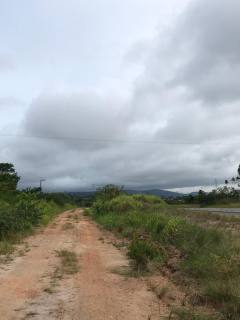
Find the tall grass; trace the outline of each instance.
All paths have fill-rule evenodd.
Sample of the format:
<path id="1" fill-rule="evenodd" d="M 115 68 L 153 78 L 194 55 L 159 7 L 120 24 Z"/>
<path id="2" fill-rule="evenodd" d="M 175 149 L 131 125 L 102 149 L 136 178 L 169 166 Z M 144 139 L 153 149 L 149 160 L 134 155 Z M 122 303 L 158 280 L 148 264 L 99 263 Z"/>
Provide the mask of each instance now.
<path id="1" fill-rule="evenodd" d="M 222 312 L 224 319 L 235 320 L 240 319 L 240 249 L 239 242 L 229 234 L 221 232 L 213 228 L 205 228 L 190 222 L 170 212 L 163 200 L 157 197 L 147 196 L 133 196 L 121 195 L 109 200 L 97 199 L 92 208 L 92 212 L 95 219 L 108 230 L 112 230 L 117 232 L 130 240 L 129 251 L 129 256 L 134 260 L 136 269 L 147 269 L 152 262 L 157 263 L 160 267 L 164 265 L 167 266 L 170 259 L 178 252 L 177 259 L 175 259 L 175 264 L 172 268 L 179 271 L 184 279 L 191 279 L 199 287 L 200 293 L 207 301 L 213 304 L 216 308 Z"/>
<path id="2" fill-rule="evenodd" d="M 70 206 L 66 203 L 65 205 L 61 206 L 52 200 L 47 200 L 41 197 L 37 193 L 27 192 L 18 192 L 14 193 L 6 192 L 1 192 L 0 197 L 0 254 L 4 254 L 9 252 L 8 248 L 12 248 L 11 244 L 26 235 L 30 233 L 34 227 L 42 224 L 45 225 L 58 213 L 64 210 Z"/>

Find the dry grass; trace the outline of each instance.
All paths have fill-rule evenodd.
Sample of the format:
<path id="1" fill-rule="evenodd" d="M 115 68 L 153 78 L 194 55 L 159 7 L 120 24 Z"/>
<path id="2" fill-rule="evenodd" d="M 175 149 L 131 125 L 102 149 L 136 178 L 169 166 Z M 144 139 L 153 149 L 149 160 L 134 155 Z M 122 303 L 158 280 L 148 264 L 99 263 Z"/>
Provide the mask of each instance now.
<path id="1" fill-rule="evenodd" d="M 69 230 L 74 228 L 74 225 L 72 223 L 68 222 L 67 221 L 64 225 L 63 223 L 62 230 Z"/>
<path id="2" fill-rule="evenodd" d="M 61 270 L 63 274 L 74 274 L 78 272 L 79 270 L 78 260 L 77 256 L 75 252 L 64 249 L 62 250 L 60 250 L 56 251 L 57 256 L 61 259 Z"/>

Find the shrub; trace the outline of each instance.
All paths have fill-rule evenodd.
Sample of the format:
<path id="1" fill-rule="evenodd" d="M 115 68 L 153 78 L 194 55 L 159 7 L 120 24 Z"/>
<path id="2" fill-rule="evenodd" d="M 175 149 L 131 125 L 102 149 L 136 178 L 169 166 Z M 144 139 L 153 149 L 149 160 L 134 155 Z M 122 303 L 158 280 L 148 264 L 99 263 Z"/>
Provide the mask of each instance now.
<path id="1" fill-rule="evenodd" d="M 44 197 L 40 196 L 38 192 L 19 192 L 9 195 L 5 192 L 0 194 L 0 241 L 12 238 L 18 234 L 23 234 L 30 231 L 33 227 L 42 224 L 46 225 L 55 215 L 57 213 L 63 210 L 63 207 L 58 205 L 52 200 L 47 201 Z M 13 200 L 9 202 L 2 199 L 7 199 L 9 198 Z M 67 204 L 65 204 L 64 209 L 66 208 Z"/>
<path id="2" fill-rule="evenodd" d="M 145 204 L 154 205 L 162 205 L 164 207 L 166 206 L 166 202 L 161 198 L 157 196 L 151 195 L 137 194 L 132 196 L 135 200 L 139 201 Z"/>
<path id="3" fill-rule="evenodd" d="M 154 242 L 150 241 L 145 241 L 137 239 L 134 239 L 130 244 L 128 250 L 129 248 L 128 254 L 130 258 L 134 260 L 136 269 L 139 271 L 147 270 L 148 268 L 148 263 L 153 260 L 158 260 L 156 261 L 160 262 L 164 261 L 165 255 L 165 254 L 161 248 L 157 246 Z"/>
<path id="4" fill-rule="evenodd" d="M 166 242 L 171 244 L 175 244 L 179 239 L 182 235 L 182 231 L 185 225 L 185 221 L 181 220 L 183 219 L 176 217 L 172 217 L 174 218 L 170 218 L 164 227 L 161 234 L 162 239 Z"/>
<path id="5" fill-rule="evenodd" d="M 98 215 L 111 213 L 120 214 L 130 212 L 138 212 L 142 210 L 146 210 L 148 208 L 152 208 L 153 206 L 158 209 L 166 207 L 166 203 L 161 199 L 157 197 L 152 196 L 134 195 L 127 195 L 123 194 L 108 200 L 104 200 L 100 198 L 97 198 L 92 207 L 93 213 Z"/>
<path id="6" fill-rule="evenodd" d="M 108 203 L 107 203 L 100 199 L 98 199 L 93 203 L 92 207 L 92 211 L 94 215 L 103 215 L 107 213 L 108 211 Z"/>
<path id="7" fill-rule="evenodd" d="M 135 211 L 140 209 L 144 207 L 143 206 L 139 201 L 135 200 L 132 196 L 125 195 L 121 195 L 119 196 L 114 198 L 108 201 L 104 201 L 101 199 L 97 199 L 94 203 L 92 209 L 93 207 L 93 213 L 99 215 L 104 214 L 108 214 L 112 212 L 116 214 L 120 214 L 125 213 L 131 211 Z"/>
<path id="8" fill-rule="evenodd" d="M 120 187 L 110 184 L 98 189 L 95 196 L 96 199 L 99 199 L 103 201 L 108 201 L 114 198 L 119 196 L 119 195 L 123 194 L 123 187 Z"/>
<path id="9" fill-rule="evenodd" d="M 42 212 L 41 211 L 39 205 L 39 201 L 36 194 L 25 193 L 21 193 L 17 198 L 18 201 L 15 207 L 16 213 L 17 219 L 18 217 L 19 222 L 25 223 L 29 223 L 33 225 L 37 225 L 40 221 Z"/>
<path id="10" fill-rule="evenodd" d="M 108 212 L 113 212 L 117 214 L 120 214 L 125 213 L 130 211 L 134 211 L 142 209 L 143 207 L 142 203 L 135 199 L 134 198 L 134 197 L 126 195 L 121 195 L 109 201 L 108 208 Z"/>

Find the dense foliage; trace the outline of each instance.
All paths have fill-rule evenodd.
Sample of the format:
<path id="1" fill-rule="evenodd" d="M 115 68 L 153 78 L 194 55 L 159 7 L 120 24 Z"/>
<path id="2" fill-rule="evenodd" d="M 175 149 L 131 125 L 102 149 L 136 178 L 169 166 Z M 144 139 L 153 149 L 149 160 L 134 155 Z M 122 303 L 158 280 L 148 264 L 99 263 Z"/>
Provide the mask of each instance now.
<path id="1" fill-rule="evenodd" d="M 237 171 L 237 176 L 232 178 L 228 180 L 226 178 L 225 182 L 225 186 L 224 187 L 216 188 L 217 189 L 210 191 L 212 192 L 204 192 L 203 190 L 199 190 L 198 194 L 190 194 L 184 197 L 181 200 L 188 204 L 200 204 L 201 206 L 222 205 L 230 205 L 235 204 L 240 205 L 240 189 L 239 191 L 240 183 L 240 166 L 239 164 Z"/>
<path id="2" fill-rule="evenodd" d="M 42 224 L 47 224 L 53 217 L 57 213 L 71 206 L 71 202 L 67 202 L 59 204 L 52 199 L 47 196 L 45 200 L 42 194 L 30 192 L 18 192 L 14 193 L 0 192 L 0 241 L 13 238 L 18 234 L 24 234 L 29 231 L 35 226 Z"/>
<path id="3" fill-rule="evenodd" d="M 203 206 L 228 204 L 240 202 L 240 192 L 232 187 L 230 187 L 224 186 L 226 187 L 219 188 L 210 192 L 205 192 L 201 190 L 195 195 L 191 195 L 191 194 L 185 197 L 185 202 L 191 204 L 199 204 Z"/>
<path id="4" fill-rule="evenodd" d="M 18 180 L 19 182 L 20 178 L 17 174 L 14 168 L 13 164 L 9 163 L 0 163 L 0 191 L 16 191 Z"/>
<path id="5" fill-rule="evenodd" d="M 8 241 L 12 241 L 31 231 L 33 227 L 42 224 L 47 224 L 57 213 L 62 211 L 65 209 L 75 205 L 75 197 L 62 193 L 42 193 L 39 188 L 29 189 L 22 191 L 18 191 L 16 188 L 20 178 L 16 172 L 13 165 L 9 163 L 0 163 L 0 255 L 1 253 L 2 243 Z"/>

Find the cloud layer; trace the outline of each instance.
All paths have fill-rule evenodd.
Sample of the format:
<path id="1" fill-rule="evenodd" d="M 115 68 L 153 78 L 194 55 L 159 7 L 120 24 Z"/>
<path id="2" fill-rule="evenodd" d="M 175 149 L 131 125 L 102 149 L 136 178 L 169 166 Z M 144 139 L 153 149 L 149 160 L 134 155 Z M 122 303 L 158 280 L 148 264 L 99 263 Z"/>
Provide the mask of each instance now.
<path id="1" fill-rule="evenodd" d="M 47 179 L 49 188 L 56 188 L 64 190 L 108 183 L 116 183 L 135 187 L 144 186 L 172 188 L 212 183 L 216 177 L 221 181 L 233 175 L 235 168 L 240 161 L 240 90 L 238 77 L 240 69 L 240 44 L 238 40 L 238 31 L 240 27 L 240 5 L 237 0 L 210 1 L 198 0 L 190 3 L 171 28 L 162 30 L 150 40 L 132 46 L 126 55 L 125 68 L 131 68 L 131 62 L 136 60 L 139 68 L 137 78 L 127 89 L 128 94 L 123 96 L 121 87 L 117 92 L 95 88 L 90 89 L 44 90 L 30 105 L 18 130 L 18 134 L 24 136 L 9 140 L 2 148 L 2 154 L 5 159 L 14 159 L 25 183 L 37 181 L 42 177 Z"/>

